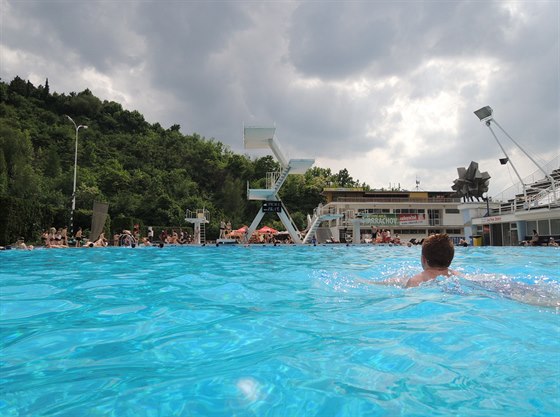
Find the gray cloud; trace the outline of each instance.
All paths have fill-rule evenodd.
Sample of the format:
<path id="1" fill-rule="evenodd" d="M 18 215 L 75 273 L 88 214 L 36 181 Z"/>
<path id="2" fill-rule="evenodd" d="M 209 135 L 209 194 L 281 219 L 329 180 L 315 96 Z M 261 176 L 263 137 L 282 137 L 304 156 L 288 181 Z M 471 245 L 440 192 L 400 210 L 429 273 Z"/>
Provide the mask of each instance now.
<path id="1" fill-rule="evenodd" d="M 53 91 L 68 92 L 89 88 L 100 97 L 120 101 L 128 108 L 140 110 L 150 122 L 159 122 L 166 126 L 180 124 L 184 133 L 196 133 L 222 141 L 236 151 L 242 151 L 242 124 L 276 124 L 280 141 L 291 156 L 315 157 L 344 164 L 354 176 L 375 186 L 402 180 L 397 176 L 421 172 L 425 179 L 424 185 L 450 183 L 454 178 L 438 181 L 435 176 L 455 174 L 455 167 L 469 164 L 470 160 L 496 161 L 501 152 L 488 131 L 471 112 L 490 103 L 498 120 L 514 138 L 545 160 L 559 153 L 560 77 L 558 2 L 419 2 L 220 2 L 134 1 L 120 2 L 12 1 L 2 0 L 0 77 L 8 81 L 16 75 L 41 83 L 48 77 Z M 508 182 L 500 167 L 494 167 L 493 182 Z M 375 171 L 363 165 L 375 159 Z M 438 174 L 428 180 L 430 169 Z"/>
<path id="2" fill-rule="evenodd" d="M 298 71 L 307 76 L 316 76 L 330 78 L 346 78 L 360 73 L 372 63 L 377 60 L 383 60 L 390 56 L 392 44 L 396 34 L 395 26 L 391 24 L 391 15 L 394 9 L 388 8 L 386 3 L 359 3 L 350 2 L 342 9 L 339 3 L 328 3 L 310 2 L 302 5 L 293 13 L 293 21 L 289 35 L 289 51 L 292 62 Z"/>

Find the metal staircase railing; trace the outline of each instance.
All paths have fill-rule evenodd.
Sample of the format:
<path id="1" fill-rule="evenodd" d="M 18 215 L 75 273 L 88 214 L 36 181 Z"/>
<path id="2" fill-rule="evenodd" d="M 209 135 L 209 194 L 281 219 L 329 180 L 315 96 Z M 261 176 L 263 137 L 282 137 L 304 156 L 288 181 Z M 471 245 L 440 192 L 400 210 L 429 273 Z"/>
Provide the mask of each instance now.
<path id="1" fill-rule="evenodd" d="M 269 189 L 274 189 L 274 187 L 277 181 L 281 174 L 281 171 L 276 171 L 272 172 L 267 172 L 266 175 L 266 188 Z"/>
<path id="2" fill-rule="evenodd" d="M 319 221 L 320 217 L 316 212 L 311 220 L 310 226 L 303 240 L 303 244 L 306 244 L 311 243 L 311 240 L 315 234 L 321 222 Z"/>
<path id="3" fill-rule="evenodd" d="M 288 176 L 290 172 L 291 168 L 290 166 L 286 166 L 276 181 L 274 185 L 274 189 L 275 193 L 278 193 Z"/>
<path id="4" fill-rule="evenodd" d="M 529 208 L 535 208 L 545 206 L 559 204 L 558 197 L 554 195 L 555 192 L 558 193 L 558 190 L 552 188 L 552 186 L 542 190 L 536 194 L 528 197 L 527 206 Z"/>
<path id="5" fill-rule="evenodd" d="M 316 233 L 320 226 L 322 222 L 328 220 L 332 220 L 335 218 L 340 218 L 343 216 L 340 214 L 336 214 L 335 206 L 330 203 L 325 206 L 321 205 L 314 209 L 313 217 L 310 219 L 309 224 L 308 230 L 303 240 L 303 244 L 311 243 L 311 240 Z"/>
<path id="6" fill-rule="evenodd" d="M 205 223 L 201 223 L 200 226 L 200 242 L 201 244 L 205 244 L 206 242 L 206 235 L 205 231 L 206 227 L 205 228 Z"/>

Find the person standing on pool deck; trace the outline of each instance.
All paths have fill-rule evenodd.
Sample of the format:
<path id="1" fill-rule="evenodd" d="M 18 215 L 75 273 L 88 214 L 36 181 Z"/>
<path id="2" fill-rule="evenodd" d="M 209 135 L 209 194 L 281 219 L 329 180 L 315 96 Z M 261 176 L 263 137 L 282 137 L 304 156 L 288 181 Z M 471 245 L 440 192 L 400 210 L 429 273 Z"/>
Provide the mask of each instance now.
<path id="1" fill-rule="evenodd" d="M 220 223 L 220 233 L 219 237 L 220 239 L 224 239 L 225 238 L 226 228 L 226 224 L 224 220 L 222 219 Z"/>
<path id="2" fill-rule="evenodd" d="M 457 274 L 449 268 L 454 256 L 454 245 L 447 234 L 434 234 L 425 239 L 422 245 L 422 251 L 421 260 L 424 271 L 416 275 L 408 280 L 405 286 L 408 288 L 418 286 L 423 283 L 433 280 L 439 276 L 451 276 Z"/>

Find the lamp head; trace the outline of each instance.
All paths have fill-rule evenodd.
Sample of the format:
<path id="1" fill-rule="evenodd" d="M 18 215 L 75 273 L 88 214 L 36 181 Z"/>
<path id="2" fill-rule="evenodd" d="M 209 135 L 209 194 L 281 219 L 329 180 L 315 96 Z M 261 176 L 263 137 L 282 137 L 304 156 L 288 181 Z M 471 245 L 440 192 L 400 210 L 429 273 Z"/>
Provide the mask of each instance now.
<path id="1" fill-rule="evenodd" d="M 487 119 L 491 119 L 492 117 L 493 111 L 491 107 L 490 106 L 486 106 L 474 111 L 474 114 L 478 117 L 480 121 L 484 121 Z"/>

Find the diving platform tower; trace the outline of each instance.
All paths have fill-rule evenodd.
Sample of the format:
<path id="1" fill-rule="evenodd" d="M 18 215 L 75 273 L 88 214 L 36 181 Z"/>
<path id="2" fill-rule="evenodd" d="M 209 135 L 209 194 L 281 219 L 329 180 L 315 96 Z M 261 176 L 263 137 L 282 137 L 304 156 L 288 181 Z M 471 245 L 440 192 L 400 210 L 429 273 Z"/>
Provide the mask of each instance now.
<path id="1" fill-rule="evenodd" d="M 280 189 L 290 174 L 304 174 L 314 163 L 315 159 L 292 159 L 288 160 L 284 155 L 275 136 L 276 127 L 244 127 L 244 149 L 261 149 L 270 148 L 274 156 L 280 164 L 281 171 L 267 173 L 266 184 L 266 189 L 250 189 L 247 183 L 247 196 L 248 200 L 258 200 L 263 201 L 262 205 L 246 233 L 245 238 L 248 241 L 259 225 L 265 213 L 276 213 L 286 228 L 291 237 L 293 242 L 297 244 L 302 244 L 303 240 L 297 228 L 287 210 L 278 195 Z"/>
<path id="2" fill-rule="evenodd" d="M 188 222 L 193 224 L 194 234 L 193 243 L 198 244 L 206 244 L 206 230 L 205 226 L 209 221 L 209 214 L 208 210 L 204 209 L 191 210 L 187 209 L 186 214 L 185 220 Z"/>

